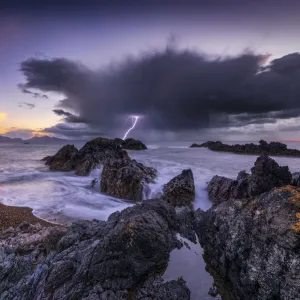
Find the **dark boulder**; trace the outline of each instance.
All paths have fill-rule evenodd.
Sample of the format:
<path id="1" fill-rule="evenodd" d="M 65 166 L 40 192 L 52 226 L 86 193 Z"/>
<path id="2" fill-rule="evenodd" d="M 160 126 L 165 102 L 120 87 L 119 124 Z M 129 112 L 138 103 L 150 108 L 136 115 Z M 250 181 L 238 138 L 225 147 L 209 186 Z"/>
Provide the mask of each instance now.
<path id="1" fill-rule="evenodd" d="M 267 156 L 261 156 L 257 158 L 257 159 L 254 165 L 251 169 L 251 176 L 248 177 L 248 192 L 249 196 L 254 196 L 259 195 L 265 192 L 270 190 L 275 187 L 279 187 L 284 185 L 291 184 L 292 176 L 289 170 L 288 166 L 279 166 L 277 162 L 271 158 Z"/>
<path id="2" fill-rule="evenodd" d="M 131 138 L 127 138 L 129 139 L 123 140 L 121 144 L 123 149 L 130 150 L 146 150 L 147 148 L 145 144 L 139 140 L 138 140 Z"/>
<path id="3" fill-rule="evenodd" d="M 295 172 L 297 173 L 293 173 L 292 176 L 292 183 L 290 183 L 294 186 L 300 187 L 300 172 Z"/>
<path id="4" fill-rule="evenodd" d="M 167 282 L 164 282 L 162 278 L 158 277 L 159 278 L 151 278 L 145 282 L 143 286 L 139 290 L 135 298 L 137 300 L 185 300 L 190 299 L 190 291 L 187 287 L 185 281 L 181 278 Z"/>
<path id="5" fill-rule="evenodd" d="M 217 203 L 225 201 L 229 199 L 232 195 L 233 189 L 236 185 L 236 181 L 222 176 L 215 175 L 210 181 L 208 184 L 207 188 L 209 197 L 214 203 Z"/>
<path id="6" fill-rule="evenodd" d="M 78 150 L 77 149 L 74 145 L 67 145 L 63 147 L 53 156 L 48 156 L 43 159 L 44 160 L 46 165 L 49 165 L 50 169 L 50 170 L 61 171 L 71 171 L 75 168 L 77 161 Z"/>
<path id="7" fill-rule="evenodd" d="M 79 151 L 72 145 L 67 145 L 60 149 L 54 156 L 50 157 L 49 156 L 44 158 L 45 164 L 50 166 L 50 170 L 63 171 L 70 171 L 75 170 L 76 175 L 90 175 L 91 170 L 105 163 L 110 160 L 129 158 L 127 152 L 119 145 L 113 140 L 104 138 L 97 138 L 86 143 Z"/>
<path id="8" fill-rule="evenodd" d="M 156 174 L 156 170 L 153 168 L 145 166 L 143 164 L 131 159 L 124 159 L 122 160 L 112 160 L 105 164 L 102 172 L 100 184 L 100 191 L 102 192 L 118 198 L 136 201 L 140 201 L 143 199 L 143 195 L 144 187 L 148 184 L 154 181 Z"/>
<path id="9" fill-rule="evenodd" d="M 253 168 L 251 168 L 251 174 L 249 174 L 244 171 L 240 172 L 235 180 L 219 176 L 214 176 L 208 185 L 208 191 L 209 197 L 213 202 L 218 203 L 231 199 L 240 199 L 253 197 L 271 190 L 272 188 L 286 185 L 292 183 L 292 176 L 287 166 L 282 167 L 278 165 L 276 161 L 264 155 L 257 158 Z"/>
<path id="10" fill-rule="evenodd" d="M 114 142 L 114 140 L 105 138 L 97 138 L 88 142 L 79 150 L 77 158 L 78 162 L 75 169 L 77 175 L 89 175 L 92 169 L 96 168 L 100 165 L 112 160 L 119 159 L 129 158 L 127 152 Z"/>
<path id="11" fill-rule="evenodd" d="M 115 138 L 114 141 L 116 144 L 122 146 L 122 142 L 124 141 L 120 138 Z"/>
<path id="12" fill-rule="evenodd" d="M 164 185 L 163 190 L 163 196 L 160 198 L 174 206 L 184 206 L 191 205 L 195 197 L 195 188 L 193 174 L 190 168 L 182 171 L 182 173 L 175 177 L 166 184 Z"/>
<path id="13" fill-rule="evenodd" d="M 281 299 L 286 300 L 299 299 L 300 289 L 300 256 L 299 252 L 300 240 L 300 194 L 297 188 L 290 186 L 284 186 L 270 191 L 249 200 L 229 200 L 213 206 L 206 212 L 197 209 L 196 216 L 196 230 L 201 244 L 204 249 L 204 258 L 207 264 L 207 269 L 212 275 L 218 290 L 224 300 L 232 300 Z"/>
<path id="14" fill-rule="evenodd" d="M 167 266 L 171 252 L 178 243 L 176 236 L 179 227 L 176 217 L 175 209 L 167 203 L 159 200 L 148 200 L 119 212 L 112 214 L 107 221 L 83 221 L 73 224 L 60 240 L 54 243 L 49 253 L 37 244 L 28 253 L 16 254 L 16 247 L 9 247 L 10 237 L 5 239 L 5 247 L 0 247 L 0 299 L 44 299 L 53 300 L 64 299 L 87 300 L 94 299 L 127 300 L 138 294 L 140 299 L 178 299 L 189 300 L 190 294 L 182 278 L 176 281 L 166 282 L 158 281 L 153 275 L 158 274 Z M 20 242 L 24 239 L 20 237 L 14 240 Z"/>

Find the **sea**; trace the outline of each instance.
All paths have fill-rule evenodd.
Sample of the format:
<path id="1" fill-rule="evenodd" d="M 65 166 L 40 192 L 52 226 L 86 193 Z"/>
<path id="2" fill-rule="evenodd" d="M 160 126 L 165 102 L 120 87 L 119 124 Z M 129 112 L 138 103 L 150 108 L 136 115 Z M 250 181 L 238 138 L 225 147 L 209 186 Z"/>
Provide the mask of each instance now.
<path id="1" fill-rule="evenodd" d="M 73 172 L 50 172 L 41 160 L 44 156 L 53 155 L 64 145 L 54 144 L 43 145 L 15 143 L 11 144 L 1 143 L 0 148 L 0 202 L 7 205 L 32 207 L 34 215 L 52 222 L 65 224 L 79 219 L 90 220 L 94 219 L 105 220 L 112 213 L 134 205 L 132 202 L 111 197 L 100 193 L 99 180 L 102 172 L 100 168 L 93 171 L 90 175 L 85 177 L 75 176 Z M 220 175 L 235 179 L 239 171 L 244 170 L 249 172 L 257 157 L 250 155 L 245 155 L 217 152 L 213 152 L 205 148 L 188 148 L 193 142 L 171 142 L 147 144 L 148 149 L 143 151 L 128 151 L 130 157 L 158 170 L 158 179 L 150 186 L 151 190 L 150 199 L 162 190 L 163 185 L 180 173 L 184 169 L 192 169 L 194 177 L 196 190 L 195 208 L 209 209 L 212 204 L 208 198 L 206 187 L 209 180 L 215 175 Z M 186 244 L 180 250 L 176 249 L 171 253 L 170 262 L 163 276 L 167 280 L 176 279 L 182 275 L 191 291 L 191 299 L 213 299 L 207 294 L 213 280 L 206 270 L 204 261 L 202 257 L 203 251 L 199 244 L 194 244 L 178 236 Z M 291 172 L 300 172 L 300 158 L 273 157 L 279 164 L 289 166 Z M 300 149 L 300 142 L 287 143 L 289 148 Z M 90 186 L 93 179 L 97 179 L 98 183 L 94 187 Z M 80 148 L 83 144 L 77 143 L 76 147 Z M 192 141 L 200 143 L 203 141 Z"/>

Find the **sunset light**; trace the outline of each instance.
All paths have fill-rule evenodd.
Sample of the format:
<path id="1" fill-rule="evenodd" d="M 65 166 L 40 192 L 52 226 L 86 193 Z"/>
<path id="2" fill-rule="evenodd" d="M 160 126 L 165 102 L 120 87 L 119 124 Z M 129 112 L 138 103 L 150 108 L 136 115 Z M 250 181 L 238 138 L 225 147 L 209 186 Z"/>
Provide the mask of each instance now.
<path id="1" fill-rule="evenodd" d="M 6 119 L 7 115 L 5 112 L 0 112 L 0 122 L 4 121 Z"/>

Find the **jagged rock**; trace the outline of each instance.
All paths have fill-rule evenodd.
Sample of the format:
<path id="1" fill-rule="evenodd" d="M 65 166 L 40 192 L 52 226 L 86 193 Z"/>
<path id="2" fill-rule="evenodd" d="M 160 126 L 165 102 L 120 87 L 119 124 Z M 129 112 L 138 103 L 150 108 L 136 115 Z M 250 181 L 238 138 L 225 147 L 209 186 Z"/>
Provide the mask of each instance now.
<path id="1" fill-rule="evenodd" d="M 146 145 L 142 142 L 140 140 L 132 139 L 134 138 L 129 138 L 125 140 L 124 141 L 123 139 L 121 144 L 123 149 L 132 150 L 143 150 L 147 149 Z"/>
<path id="2" fill-rule="evenodd" d="M 63 147 L 53 156 L 48 156 L 42 159 L 45 161 L 45 164 L 50 166 L 50 170 L 63 171 L 71 171 L 75 169 L 78 152 L 77 148 L 73 145 L 67 145 Z"/>
<path id="3" fill-rule="evenodd" d="M 92 169 L 96 168 L 100 165 L 105 163 L 110 160 L 118 159 L 129 158 L 127 152 L 120 147 L 114 140 L 103 138 L 97 138 L 86 143 L 79 151 L 72 145 L 67 145 L 60 149 L 54 156 L 50 157 L 49 156 L 44 158 L 45 164 L 50 166 L 50 170 L 63 171 L 70 171 L 75 170 L 76 175 L 89 175 Z"/>
<path id="4" fill-rule="evenodd" d="M 214 203 L 217 203 L 228 200 L 232 195 L 232 191 L 236 181 L 222 176 L 215 175 L 208 184 L 207 188 L 209 197 Z"/>
<path id="5" fill-rule="evenodd" d="M 75 169 L 76 171 L 76 175 L 88 175 L 92 169 L 111 160 L 128 158 L 128 153 L 124 150 L 111 139 L 101 138 L 97 138 L 86 143 L 79 151 L 77 158 L 78 162 Z"/>
<path id="6" fill-rule="evenodd" d="M 144 186 L 152 182 L 156 176 L 156 170 L 153 168 L 145 166 L 143 164 L 131 159 L 125 159 L 119 160 L 110 161 L 106 164 L 104 166 L 101 177 L 100 186 L 100 191 L 108 194 L 114 197 L 130 200 L 139 201 L 143 200 L 143 194 Z"/>
<path id="7" fill-rule="evenodd" d="M 183 206 L 181 207 L 175 207 L 176 214 L 176 218 L 178 222 L 179 226 L 179 232 L 181 236 L 185 238 L 194 243 L 197 243 L 196 236 L 194 229 L 194 223 L 195 217 L 194 210 L 192 207 L 188 206 Z"/>
<path id="8" fill-rule="evenodd" d="M 165 283 L 157 283 L 152 276 L 166 267 L 171 252 L 178 244 L 176 233 L 179 227 L 174 208 L 167 203 L 159 200 L 149 200 L 111 215 L 106 222 L 102 221 L 84 221 L 73 224 L 64 236 L 53 243 L 52 249 L 44 252 L 43 247 L 36 246 L 27 253 L 17 254 L 14 249 L 8 246 L 0 248 L 0 299 L 18 299 L 22 300 L 35 299 L 47 300 L 70 299 L 78 300 L 85 299 L 101 299 L 128 300 L 133 291 L 142 297 L 136 299 L 147 299 L 148 294 L 152 299 L 160 300 L 165 299 L 189 299 L 189 292 L 182 279 Z"/>
<path id="9" fill-rule="evenodd" d="M 296 149 L 288 149 L 286 144 L 278 142 L 272 142 L 268 143 L 264 140 L 260 140 L 258 145 L 253 143 L 242 145 L 238 144 L 230 145 L 224 144 L 220 141 L 212 142 L 214 141 L 209 141 L 205 143 L 199 144 L 193 144 L 190 146 L 191 148 L 198 147 L 202 147 L 207 148 L 213 151 L 218 151 L 231 152 L 241 154 L 267 155 L 278 156 L 291 156 L 300 157 L 300 151 Z"/>
<path id="10" fill-rule="evenodd" d="M 300 194 L 297 188 L 290 186 L 276 188 L 255 198 L 247 200 L 229 200 L 213 206 L 206 212 L 197 209 L 196 216 L 196 230 L 201 244 L 204 249 L 204 258 L 207 264 L 207 269 L 214 277 L 216 286 L 223 299 L 241 299 L 246 300 L 269 299 L 280 299 L 284 300 L 299 299 L 300 291 L 300 256 L 299 252 L 300 240 Z"/>
<path id="11" fill-rule="evenodd" d="M 161 198 L 174 206 L 182 206 L 191 205 L 195 197 L 195 188 L 193 174 L 190 168 L 182 171 L 182 173 L 172 179 L 171 181 L 164 185 L 163 190 L 163 194 Z"/>
<path id="12" fill-rule="evenodd" d="M 295 186 L 300 187 L 300 172 L 295 172 L 297 173 L 293 173 L 292 176 L 292 182 L 291 184 Z"/>
<path id="13" fill-rule="evenodd" d="M 164 282 L 162 278 L 158 277 L 159 278 L 151 278 L 145 282 L 142 288 L 138 292 L 135 298 L 137 300 L 175 300 L 190 299 L 190 292 L 186 285 L 186 282 L 181 278 L 167 282 Z"/>
<path id="14" fill-rule="evenodd" d="M 231 199 L 240 199 L 254 197 L 270 190 L 275 187 L 283 186 L 292 182 L 292 176 L 287 166 L 282 167 L 278 165 L 276 161 L 264 155 L 257 158 L 253 168 L 251 168 L 251 174 L 248 174 L 244 171 L 239 173 L 236 180 L 234 180 L 219 176 L 214 176 L 208 185 L 208 191 L 209 197 L 213 202 L 218 203 Z"/>
<path id="15" fill-rule="evenodd" d="M 115 143 L 121 146 L 122 146 L 122 142 L 124 141 L 120 138 L 115 138 L 114 141 Z"/>

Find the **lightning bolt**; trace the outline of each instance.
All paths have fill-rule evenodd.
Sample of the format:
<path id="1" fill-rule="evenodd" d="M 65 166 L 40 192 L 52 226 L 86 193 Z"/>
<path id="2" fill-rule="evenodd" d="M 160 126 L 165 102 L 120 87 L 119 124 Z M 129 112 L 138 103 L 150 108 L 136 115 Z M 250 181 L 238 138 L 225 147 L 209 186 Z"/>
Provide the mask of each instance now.
<path id="1" fill-rule="evenodd" d="M 128 134 L 129 134 L 131 130 L 135 128 L 136 125 L 139 118 L 139 116 L 132 116 L 131 118 L 132 122 L 132 126 L 128 129 L 123 138 L 124 141 L 126 139 Z"/>

